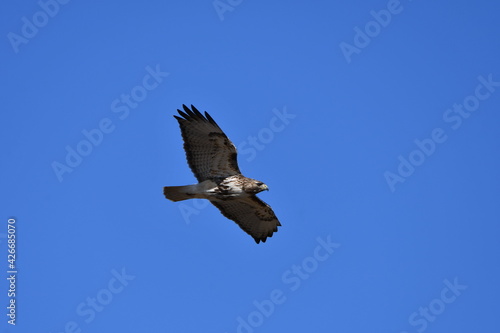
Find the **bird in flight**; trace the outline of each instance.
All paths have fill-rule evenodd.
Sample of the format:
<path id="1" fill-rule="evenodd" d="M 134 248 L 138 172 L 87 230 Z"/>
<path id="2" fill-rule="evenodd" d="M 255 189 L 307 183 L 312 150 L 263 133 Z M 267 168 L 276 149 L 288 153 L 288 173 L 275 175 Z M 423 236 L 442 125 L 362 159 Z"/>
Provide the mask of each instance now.
<path id="1" fill-rule="evenodd" d="M 256 196 L 260 191 L 268 190 L 268 186 L 260 181 L 243 176 L 239 169 L 237 161 L 237 151 L 235 146 L 207 112 L 202 115 L 192 104 L 190 109 L 183 104 L 184 111 L 177 110 L 180 116 L 174 115 L 179 124 L 184 144 L 184 148 L 188 164 L 198 181 L 198 184 L 181 186 L 164 186 L 164 196 L 174 202 L 196 198 L 208 199 L 224 216 L 238 224 L 241 229 L 254 238 L 256 243 L 265 242 L 267 237 L 271 237 L 281 224 L 270 206 Z"/>

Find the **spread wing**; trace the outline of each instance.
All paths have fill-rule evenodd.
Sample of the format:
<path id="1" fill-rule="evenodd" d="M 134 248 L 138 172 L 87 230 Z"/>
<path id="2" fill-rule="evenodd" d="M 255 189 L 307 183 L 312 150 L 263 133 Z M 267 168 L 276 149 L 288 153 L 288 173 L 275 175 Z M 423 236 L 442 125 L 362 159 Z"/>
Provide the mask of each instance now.
<path id="1" fill-rule="evenodd" d="M 254 238 L 257 243 L 266 241 L 267 237 L 272 237 L 273 233 L 278 231 L 278 226 L 282 226 L 281 225 L 271 207 L 253 194 L 252 196 L 228 200 L 211 200 L 212 204 L 217 207 L 224 216 L 234 221 L 247 233 Z"/>
<path id="2" fill-rule="evenodd" d="M 237 162 L 237 151 L 234 145 L 208 113 L 206 111 L 204 116 L 191 104 L 191 110 L 183 104 L 184 111 L 177 110 L 182 117 L 173 116 L 178 120 L 184 142 L 184 148 L 189 166 L 199 182 L 220 177 L 224 178 L 233 175 L 241 174 Z"/>

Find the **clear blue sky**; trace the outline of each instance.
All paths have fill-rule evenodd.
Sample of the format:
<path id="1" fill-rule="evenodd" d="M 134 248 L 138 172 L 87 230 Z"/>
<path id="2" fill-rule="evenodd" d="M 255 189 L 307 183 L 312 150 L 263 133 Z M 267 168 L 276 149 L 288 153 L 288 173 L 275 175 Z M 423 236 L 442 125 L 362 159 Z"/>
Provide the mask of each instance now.
<path id="1" fill-rule="evenodd" d="M 500 236 L 500 88 L 499 5 L 492 1 L 294 1 L 120 1 L 92 2 L 53 0 L 5 2 L 0 13 L 1 100 L 0 265 L 4 278 L 0 285 L 0 332 L 228 332 L 381 332 L 491 332 L 498 329 Z M 185 160 L 179 128 L 173 116 L 184 103 L 209 112 L 239 149 L 239 166 L 246 176 L 264 181 L 271 189 L 259 196 L 273 207 L 283 226 L 265 244 L 258 244 L 205 201 L 170 202 L 163 197 L 162 186 L 191 184 L 196 182 Z M 16 220 L 16 297 L 8 297 L 8 218 Z M 10 299 L 16 299 L 16 326 L 7 323 Z"/>

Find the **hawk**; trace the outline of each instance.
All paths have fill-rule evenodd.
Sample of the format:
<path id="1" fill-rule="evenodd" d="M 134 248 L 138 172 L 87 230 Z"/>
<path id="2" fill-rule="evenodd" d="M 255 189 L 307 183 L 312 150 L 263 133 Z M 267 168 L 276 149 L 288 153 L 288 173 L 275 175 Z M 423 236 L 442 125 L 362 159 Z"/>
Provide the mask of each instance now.
<path id="1" fill-rule="evenodd" d="M 253 237 L 256 243 L 265 242 L 267 237 L 271 237 L 281 224 L 270 206 L 256 196 L 260 191 L 268 190 L 268 186 L 262 182 L 243 176 L 239 169 L 237 161 L 237 151 L 235 146 L 207 112 L 202 115 L 192 104 L 190 109 L 183 104 L 184 111 L 177 110 L 180 116 L 174 115 L 179 124 L 184 144 L 184 148 L 188 164 L 198 181 L 198 184 L 182 186 L 170 186 L 164 187 L 164 194 L 167 199 L 175 202 L 195 198 L 208 199 L 224 216 L 238 224 L 240 228 Z"/>

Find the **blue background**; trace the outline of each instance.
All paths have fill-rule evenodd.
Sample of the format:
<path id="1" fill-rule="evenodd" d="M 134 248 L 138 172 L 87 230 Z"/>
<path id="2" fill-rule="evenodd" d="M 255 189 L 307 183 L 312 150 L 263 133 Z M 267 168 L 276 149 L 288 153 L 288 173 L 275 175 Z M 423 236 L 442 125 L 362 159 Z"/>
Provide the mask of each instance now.
<path id="1" fill-rule="evenodd" d="M 7 325 L 8 281 L 0 282 L 0 331 L 7 332 L 432 332 L 491 332 L 498 328 L 500 236 L 499 85 L 482 86 L 479 78 L 500 82 L 498 4 L 491 1 L 315 1 L 220 1 L 216 10 L 213 1 L 68 1 L 34 1 L 4 2 L 0 11 L 2 100 L 0 141 L 2 154 L 0 249 L 2 276 L 7 276 L 7 219 L 13 216 L 17 222 L 17 325 Z M 239 163 L 244 175 L 264 181 L 271 189 L 259 196 L 272 206 L 284 226 L 264 244 L 258 244 L 205 201 L 168 202 L 162 195 L 162 186 L 195 183 L 185 160 L 179 128 L 173 116 L 184 103 L 209 112 L 240 150 Z M 53 163 L 67 164 L 68 148 L 86 153 L 58 177 Z M 469 103 L 466 118 L 453 112 L 453 104 Z M 441 131 L 440 142 L 429 143 L 435 130 Z M 93 132 L 95 144 L 86 143 L 85 131 Z M 95 134 L 103 120 L 109 133 Z M 321 248 L 321 242 L 335 242 L 335 248 Z M 136 100 L 126 105 L 127 94 Z M 149 72 L 159 72 L 156 82 Z"/>

